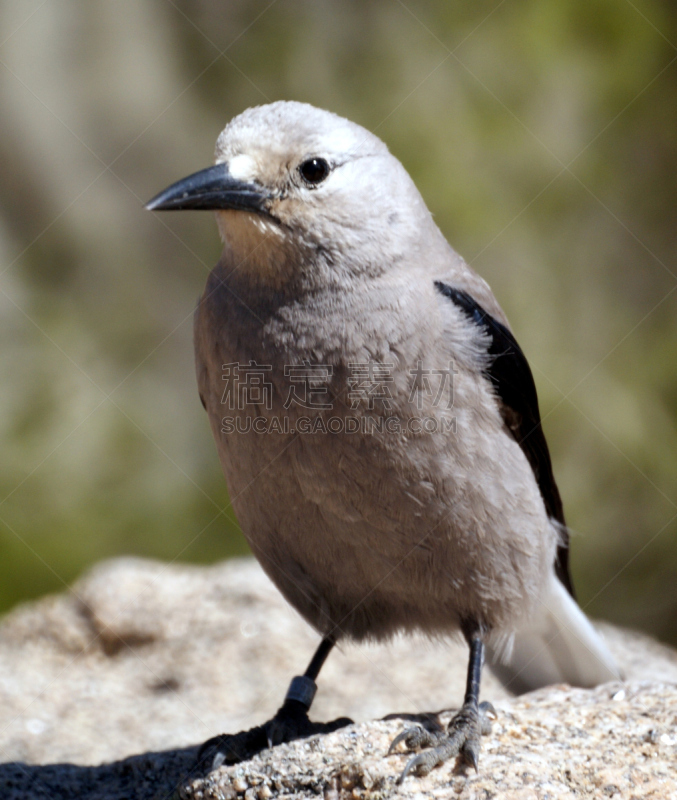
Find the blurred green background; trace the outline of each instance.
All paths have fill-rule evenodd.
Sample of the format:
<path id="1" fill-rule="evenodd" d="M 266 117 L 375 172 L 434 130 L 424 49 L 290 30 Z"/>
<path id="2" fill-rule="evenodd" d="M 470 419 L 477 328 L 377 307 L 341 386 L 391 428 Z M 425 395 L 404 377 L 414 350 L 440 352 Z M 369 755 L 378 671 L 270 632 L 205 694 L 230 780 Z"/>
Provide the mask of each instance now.
<path id="1" fill-rule="evenodd" d="M 247 550 L 231 511 L 206 419 L 195 390 L 191 344 L 193 307 L 220 249 L 212 214 L 151 215 L 141 205 L 165 185 L 211 163 L 215 138 L 228 119 L 249 106 L 282 98 L 307 101 L 353 119 L 379 134 L 410 171 L 447 238 L 491 284 L 533 366 L 558 479 L 573 536 L 572 567 L 581 602 L 591 614 L 648 631 L 677 645 L 677 339 L 674 332 L 677 303 L 677 6 L 656 0 L 477 0 L 473 3 L 358 0 L 143 0 L 5 0 L 0 3 L 0 163 L 0 329 L 2 340 L 0 411 L 0 607 L 61 588 L 97 559 L 127 553 L 205 563 Z"/>

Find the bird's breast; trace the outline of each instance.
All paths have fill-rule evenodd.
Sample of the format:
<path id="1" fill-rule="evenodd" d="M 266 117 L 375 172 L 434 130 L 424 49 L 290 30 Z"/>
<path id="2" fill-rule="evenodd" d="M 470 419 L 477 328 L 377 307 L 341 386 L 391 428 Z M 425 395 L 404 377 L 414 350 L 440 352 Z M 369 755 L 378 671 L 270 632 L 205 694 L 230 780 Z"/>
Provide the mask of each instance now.
<path id="1" fill-rule="evenodd" d="M 257 319 L 230 294 L 214 303 L 222 288 L 200 304 L 195 324 L 198 379 L 237 516 L 255 554 L 288 599 L 317 627 L 323 630 L 322 615 L 346 617 L 349 633 L 358 637 L 415 625 L 434 630 L 450 627 L 469 602 L 495 616 L 509 617 L 544 571 L 543 552 L 529 543 L 540 539 L 548 524 L 532 474 L 517 444 L 506 435 L 491 390 L 481 376 L 457 364 L 437 329 L 434 313 L 413 318 L 386 293 L 370 296 L 367 313 L 347 304 L 358 299 L 324 297 L 321 304 L 290 302 Z M 350 618 L 351 607 L 363 609 Z"/>

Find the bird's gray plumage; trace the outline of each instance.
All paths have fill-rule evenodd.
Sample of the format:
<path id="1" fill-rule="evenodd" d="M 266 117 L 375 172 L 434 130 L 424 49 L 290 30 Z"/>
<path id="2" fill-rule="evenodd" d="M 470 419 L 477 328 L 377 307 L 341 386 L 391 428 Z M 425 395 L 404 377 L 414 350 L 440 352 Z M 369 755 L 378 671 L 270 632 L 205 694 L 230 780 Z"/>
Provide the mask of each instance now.
<path id="1" fill-rule="evenodd" d="M 520 373 L 502 362 L 503 386 L 492 370 L 500 330 L 514 343 L 507 319 L 487 285 L 446 242 L 407 172 L 377 137 L 350 121 L 301 103 L 281 102 L 248 110 L 230 122 L 219 138 L 215 157 L 229 187 L 241 184 L 247 200 L 217 204 L 205 194 L 197 207 L 215 208 L 224 250 L 198 305 L 195 320 L 196 374 L 238 519 L 255 555 L 285 597 L 317 630 L 336 639 L 383 639 L 401 630 L 453 635 L 472 619 L 487 643 L 507 655 L 510 641 L 530 632 L 529 658 L 517 668 L 503 667 L 506 680 L 519 673 L 526 688 L 554 678 L 589 685 L 615 676 L 613 660 L 560 581 L 567 581 L 563 520 L 552 507 L 555 486 L 536 406 L 520 408 L 508 396 Z M 363 418 L 375 415 L 366 397 L 356 399 L 350 379 L 356 364 L 388 364 L 388 404 L 375 410 L 397 421 L 397 429 L 364 433 L 298 433 L 298 419 Z M 227 410 L 223 404 L 225 365 L 266 365 L 273 401 Z M 326 399 L 332 409 L 287 408 L 290 366 L 305 364 L 327 366 Z M 419 391 L 413 404 L 410 383 L 416 368 L 428 375 L 453 367 L 453 406 L 433 401 L 432 393 Z M 290 431 L 224 433 L 224 414 L 241 418 L 287 419 Z M 305 181 L 299 166 L 315 157 L 328 163 L 329 175 L 316 185 Z M 183 194 L 172 187 L 151 208 L 186 207 Z M 524 440 L 535 418 L 540 451 L 531 454 Z M 432 420 L 433 431 L 406 428 L 414 417 Z M 541 650 L 555 666 L 540 674 L 536 668 Z M 560 579 L 553 572 L 559 545 Z M 481 322 L 477 308 L 493 326 Z"/>

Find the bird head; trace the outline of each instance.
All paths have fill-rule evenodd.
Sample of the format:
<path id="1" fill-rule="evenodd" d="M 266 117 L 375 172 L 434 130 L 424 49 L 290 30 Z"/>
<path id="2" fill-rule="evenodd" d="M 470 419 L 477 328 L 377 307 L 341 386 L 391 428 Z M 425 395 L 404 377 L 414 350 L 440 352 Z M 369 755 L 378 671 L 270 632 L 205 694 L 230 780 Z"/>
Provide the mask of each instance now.
<path id="1" fill-rule="evenodd" d="M 362 127 L 332 113 L 299 102 L 279 102 L 249 109 L 232 120 L 217 139 L 215 165 L 174 183 L 146 204 L 149 210 L 215 210 L 222 239 L 234 265 L 263 282 L 279 284 L 303 268 L 307 270 L 321 262 L 331 264 L 334 271 L 367 272 L 380 269 L 406 251 L 408 238 L 420 239 L 421 225 L 431 224 L 431 217 L 408 174 L 379 138 Z"/>

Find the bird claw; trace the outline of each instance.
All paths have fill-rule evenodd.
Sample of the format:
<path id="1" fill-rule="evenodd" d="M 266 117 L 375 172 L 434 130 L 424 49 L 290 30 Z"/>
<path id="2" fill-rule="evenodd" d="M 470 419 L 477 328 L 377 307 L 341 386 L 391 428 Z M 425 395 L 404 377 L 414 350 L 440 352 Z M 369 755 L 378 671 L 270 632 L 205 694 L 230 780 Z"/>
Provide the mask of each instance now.
<path id="1" fill-rule="evenodd" d="M 399 733 L 391 743 L 388 754 L 392 753 L 397 745 L 403 741 L 409 750 L 425 748 L 408 761 L 397 781 L 400 785 L 411 771 L 420 776 L 427 775 L 432 769 L 455 755 L 478 771 L 481 735 L 491 733 L 491 719 L 497 716 L 494 708 L 490 703 L 484 702 L 478 706 L 468 703 L 452 718 L 445 733 L 433 734 L 420 727 L 411 727 Z"/>
<path id="2" fill-rule="evenodd" d="M 198 754 L 198 764 L 210 764 L 208 771 L 212 771 L 225 764 L 233 764 L 250 759 L 259 752 L 277 745 L 317 734 L 329 733 L 354 722 L 348 718 L 340 718 L 326 723 L 310 721 L 306 711 L 298 704 L 294 705 L 293 701 L 284 704 L 278 711 L 274 718 L 262 725 L 233 735 L 225 734 L 212 738 L 203 744 Z"/>
<path id="3" fill-rule="evenodd" d="M 410 751 L 422 747 L 430 747 L 438 741 L 435 736 L 420 725 L 416 725 L 405 729 L 398 734 L 393 740 L 389 748 L 387 755 L 393 754 L 397 745 L 404 741 L 406 746 Z"/>
<path id="4" fill-rule="evenodd" d="M 483 701 L 479 706 L 481 729 L 481 734 L 486 735 L 490 734 L 492 729 L 492 722 L 498 718 L 498 715 L 493 705 L 487 701 Z"/>
<path id="5" fill-rule="evenodd" d="M 466 741 L 460 749 L 459 755 L 463 760 L 463 761 L 474 769 L 477 774 L 479 771 L 479 752 L 480 748 L 479 737 L 477 742 L 471 741 Z"/>
<path id="6" fill-rule="evenodd" d="M 394 738 L 390 745 L 386 755 L 388 756 L 392 754 L 397 746 L 400 742 L 406 739 L 411 729 L 404 729 Z"/>
<path id="7" fill-rule="evenodd" d="M 396 781 L 397 785 L 401 785 L 408 774 L 412 769 L 416 769 L 418 775 L 423 776 L 429 773 L 435 764 L 427 764 L 431 760 L 429 757 L 433 750 L 427 750 L 412 757 L 407 763 L 401 774 Z"/>

